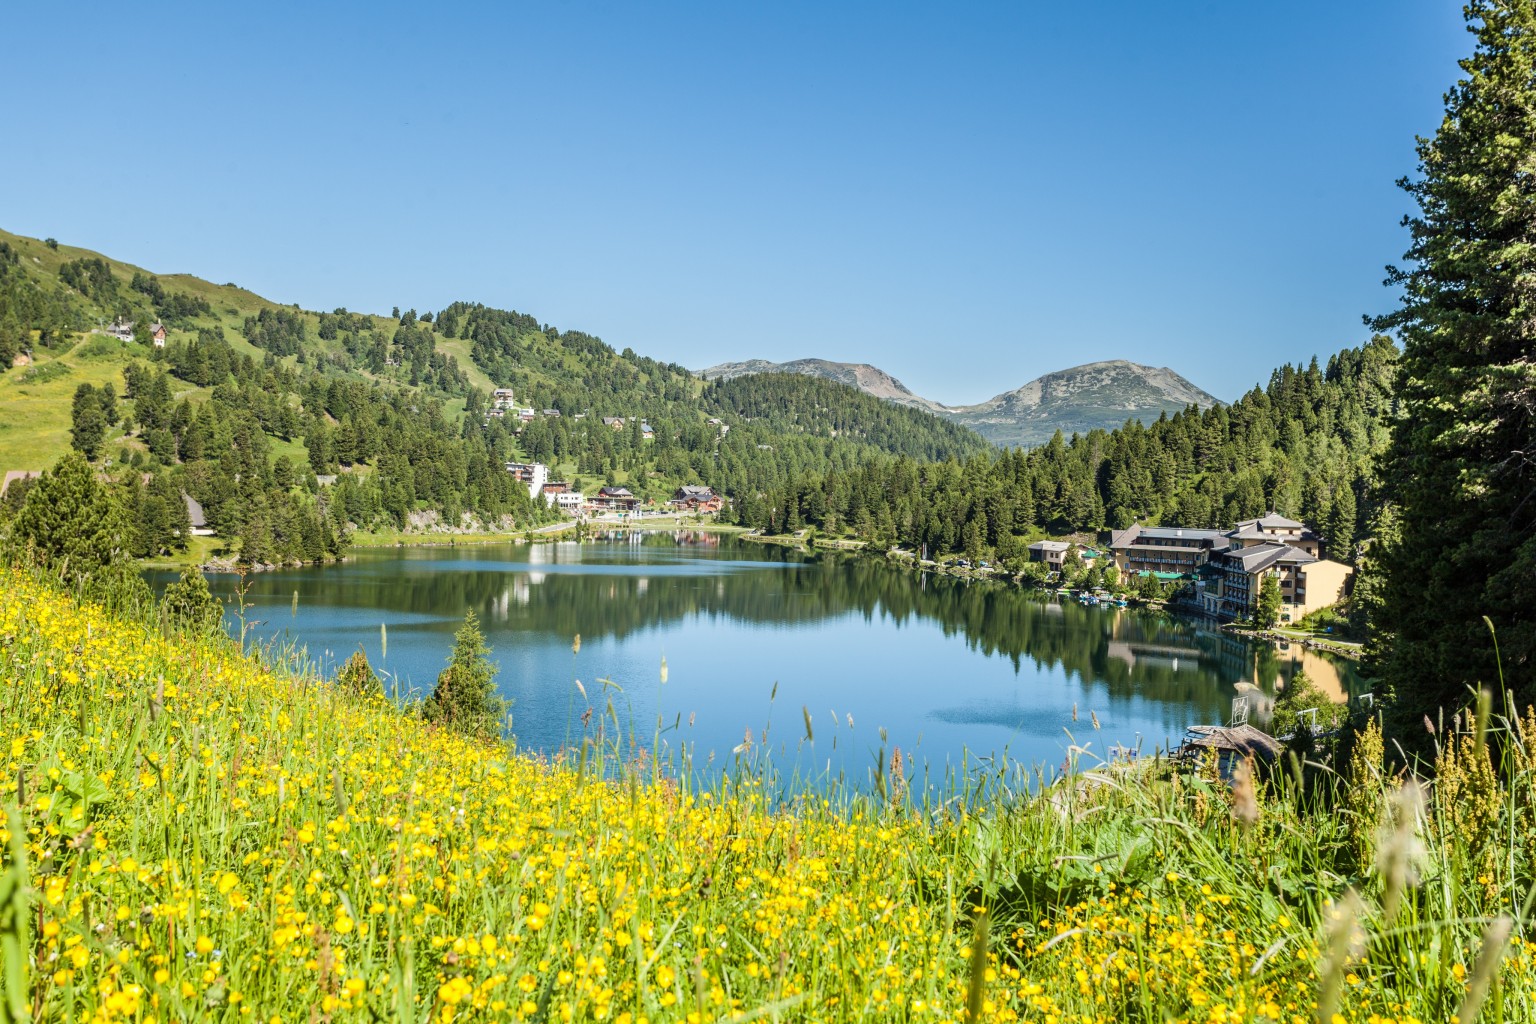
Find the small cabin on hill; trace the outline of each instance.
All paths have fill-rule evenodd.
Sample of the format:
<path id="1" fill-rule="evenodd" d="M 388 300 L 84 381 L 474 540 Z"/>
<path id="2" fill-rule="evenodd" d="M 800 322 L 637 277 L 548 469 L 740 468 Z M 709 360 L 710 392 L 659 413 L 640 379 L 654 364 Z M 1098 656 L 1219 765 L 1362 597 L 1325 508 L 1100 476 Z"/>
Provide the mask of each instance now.
<path id="1" fill-rule="evenodd" d="M 215 532 L 208 526 L 204 509 L 199 502 L 184 492 L 183 499 L 187 510 L 192 536 L 210 536 Z"/>

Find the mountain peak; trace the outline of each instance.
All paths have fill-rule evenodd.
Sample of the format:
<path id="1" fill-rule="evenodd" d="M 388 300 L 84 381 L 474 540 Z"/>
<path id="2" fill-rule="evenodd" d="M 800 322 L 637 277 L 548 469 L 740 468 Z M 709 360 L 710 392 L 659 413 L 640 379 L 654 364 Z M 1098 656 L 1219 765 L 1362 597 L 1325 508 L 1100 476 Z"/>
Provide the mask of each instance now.
<path id="1" fill-rule="evenodd" d="M 942 414 L 946 407 L 915 394 L 892 375 L 867 363 L 836 362 L 817 358 L 806 358 L 780 363 L 759 359 L 723 363 L 697 371 L 697 375 L 707 380 L 728 379 L 752 373 L 793 373 L 824 378 L 851 386 L 874 396 L 897 404 Z"/>
<path id="2" fill-rule="evenodd" d="M 1153 367 L 1122 359 L 1096 361 L 1047 374 L 976 405 L 949 407 L 918 396 L 890 374 L 866 363 L 842 363 L 810 358 L 781 363 L 758 359 L 724 363 L 697 372 L 704 379 L 726 379 L 752 373 L 799 373 L 837 381 L 900 405 L 922 409 L 966 425 L 999 445 L 1034 445 L 1046 442 L 1059 429 L 1067 434 L 1117 428 L 1130 418 L 1149 422 L 1192 405 L 1206 409 L 1219 401 L 1168 367 Z"/>

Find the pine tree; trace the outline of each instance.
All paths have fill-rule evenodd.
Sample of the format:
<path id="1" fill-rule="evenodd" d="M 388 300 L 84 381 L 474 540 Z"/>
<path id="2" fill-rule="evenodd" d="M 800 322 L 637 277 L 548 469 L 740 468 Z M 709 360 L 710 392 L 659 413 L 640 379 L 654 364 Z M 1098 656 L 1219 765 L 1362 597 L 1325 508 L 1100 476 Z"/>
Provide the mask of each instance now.
<path id="1" fill-rule="evenodd" d="M 1405 270 L 1393 270 L 1390 282 L 1403 287 L 1402 307 L 1377 321 L 1378 328 L 1397 328 L 1404 343 L 1398 385 L 1402 408 L 1383 473 L 1384 494 L 1395 506 L 1401 530 L 1393 543 L 1380 545 L 1384 581 L 1376 647 L 1383 652 L 1377 664 L 1401 736 L 1423 738 L 1422 716 L 1465 701 L 1470 686 L 1498 686 L 1501 672 L 1483 615 L 1496 627 L 1504 679 L 1522 704 L 1536 695 L 1536 364 L 1531 281 L 1536 278 L 1536 253 L 1530 234 L 1536 210 L 1536 0 L 1471 0 L 1464 11 L 1477 46 L 1447 98 L 1446 115 L 1435 137 L 1418 142 L 1419 179 L 1401 183 L 1417 202 L 1419 213 L 1406 221 L 1412 237 Z"/>
<path id="2" fill-rule="evenodd" d="M 381 681 L 370 665 L 362 648 L 360 647 L 338 670 L 335 680 L 337 686 L 351 693 L 363 696 L 383 696 L 383 687 Z"/>
<path id="3" fill-rule="evenodd" d="M 73 447 L 84 454 L 89 459 L 94 459 L 105 437 L 107 429 L 107 419 L 103 414 L 101 402 L 94 388 L 89 384 L 81 384 L 76 390 L 73 401 L 71 435 Z"/>
<path id="4" fill-rule="evenodd" d="M 107 486 L 100 483 L 82 454 L 70 453 L 40 478 L 30 490 L 14 524 L 14 538 L 22 549 L 30 547 L 45 565 L 58 567 L 66 564 L 72 573 L 90 574 L 127 558 L 130 528 L 125 513 Z"/>
<path id="5" fill-rule="evenodd" d="M 475 612 L 471 609 L 466 612 L 464 623 L 455 634 L 455 643 L 447 666 L 439 675 L 434 691 L 424 704 L 423 713 L 427 719 L 468 735 L 486 737 L 498 735 L 506 705 L 495 693 L 494 680 L 496 668 L 489 660 L 490 649 L 486 645 Z"/>
<path id="6" fill-rule="evenodd" d="M 1270 572 L 1262 577 L 1254 618 L 1255 624 L 1259 629 L 1273 629 L 1279 622 L 1282 600 L 1278 578 Z"/>
<path id="7" fill-rule="evenodd" d="M 210 592 L 205 576 L 195 567 L 189 566 L 183 572 L 180 578 L 167 586 L 162 602 L 164 616 L 172 626 L 198 634 L 208 633 L 217 629 L 222 619 L 223 603 Z"/>

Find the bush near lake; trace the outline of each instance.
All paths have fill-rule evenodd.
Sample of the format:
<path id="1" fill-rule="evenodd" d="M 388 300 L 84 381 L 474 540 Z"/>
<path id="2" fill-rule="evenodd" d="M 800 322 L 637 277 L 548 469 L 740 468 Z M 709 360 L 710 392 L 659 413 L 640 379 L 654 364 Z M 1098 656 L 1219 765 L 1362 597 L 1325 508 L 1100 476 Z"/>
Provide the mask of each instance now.
<path id="1" fill-rule="evenodd" d="M 555 763 L 434 725 L 385 701 L 377 687 L 339 685 L 277 659 L 250 658 L 217 633 L 180 629 L 171 637 L 12 570 L 0 578 L 0 731 L 6 829 L 0 887 L 1 1019 L 108 1021 L 530 1020 L 1285 1021 L 1529 1020 L 1536 993 L 1536 955 L 1521 914 L 1536 865 L 1536 761 L 1526 742 L 1536 718 L 1505 729 L 1490 712 L 1465 718 L 1441 755 L 1438 795 L 1428 802 L 1383 774 L 1380 737 L 1356 743 L 1345 802 L 1331 777 L 1258 779 L 1241 767 L 1231 787 L 1207 770 L 1179 775 L 1158 764 L 1103 768 L 1029 790 L 994 770 L 930 791 L 894 753 L 862 794 L 803 787 L 780 799 L 777 780 L 749 756 L 708 788 L 602 751 Z"/>

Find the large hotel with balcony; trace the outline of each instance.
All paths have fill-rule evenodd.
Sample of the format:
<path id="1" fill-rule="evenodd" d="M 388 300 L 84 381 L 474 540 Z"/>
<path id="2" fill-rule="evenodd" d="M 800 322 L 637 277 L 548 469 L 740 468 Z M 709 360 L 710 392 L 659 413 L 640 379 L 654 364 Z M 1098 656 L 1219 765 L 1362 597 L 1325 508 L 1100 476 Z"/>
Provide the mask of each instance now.
<path id="1" fill-rule="evenodd" d="M 1220 619 L 1241 619 L 1253 616 L 1264 576 L 1275 576 L 1280 587 L 1282 621 L 1293 621 L 1343 598 L 1352 570 L 1349 566 L 1324 558 L 1321 537 L 1301 523 L 1273 513 L 1223 530 L 1140 526 L 1114 532 L 1109 546 L 1121 573 L 1179 573 L 1192 577 L 1198 602 L 1205 612 Z"/>

